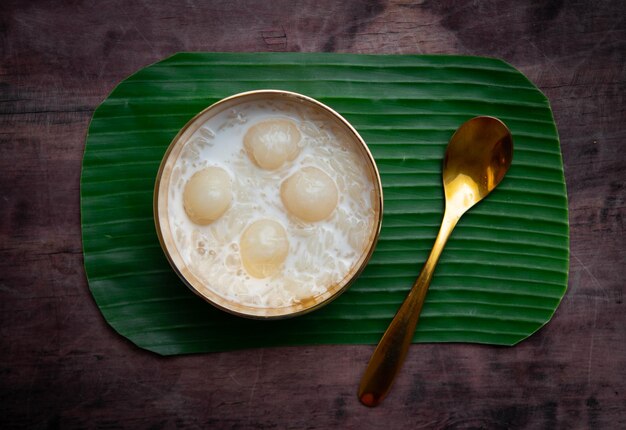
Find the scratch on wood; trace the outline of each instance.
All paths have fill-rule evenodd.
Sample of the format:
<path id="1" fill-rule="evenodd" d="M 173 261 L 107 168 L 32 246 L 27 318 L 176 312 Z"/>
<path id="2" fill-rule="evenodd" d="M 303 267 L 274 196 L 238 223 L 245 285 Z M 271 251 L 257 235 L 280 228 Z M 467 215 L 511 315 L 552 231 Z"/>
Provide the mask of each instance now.
<path id="1" fill-rule="evenodd" d="M 237 386 L 243 386 L 243 385 L 239 380 L 235 378 L 232 372 L 227 374 L 229 376 L 231 380 L 237 384 Z"/>
<path id="2" fill-rule="evenodd" d="M 594 312 L 593 323 L 591 328 L 589 350 L 587 364 L 587 386 L 589 386 L 591 382 L 591 375 L 593 356 L 594 345 L 598 314 L 598 303 L 599 295 L 594 295 L 593 300 Z M 603 295 L 602 299 L 605 301 L 609 300 L 604 289 L 598 280 L 576 254 L 572 252 L 571 255 L 591 278 L 593 283 Z"/>
<path id="3" fill-rule="evenodd" d="M 444 385 L 446 386 L 446 395 L 448 399 L 451 403 L 449 404 L 453 404 L 454 400 L 448 384 L 449 382 L 449 376 L 447 370 L 446 365 L 443 359 L 439 350 L 435 349 L 437 353 L 437 359 L 441 367 L 442 372 L 443 376 Z"/>
<path id="4" fill-rule="evenodd" d="M 580 259 L 574 252 L 571 252 L 572 257 L 580 264 L 583 269 L 591 278 L 594 284 L 599 288 L 600 292 L 602 292 L 604 296 L 604 300 L 608 300 L 608 296 L 607 296 L 605 291 L 601 284 L 598 280 L 591 272 L 588 268 Z"/>
<path id="5" fill-rule="evenodd" d="M 272 51 L 286 51 L 288 43 L 288 39 L 287 35 L 283 26 L 278 29 L 274 28 L 273 29 L 261 30 L 261 36 L 264 42 L 268 48 Z"/>
<path id="6" fill-rule="evenodd" d="M 150 48 L 151 49 L 153 53 L 157 53 L 157 51 L 154 46 L 146 37 L 136 24 L 136 22 L 129 15 L 124 8 L 120 8 L 120 10 L 124 15 L 127 19 L 130 24 L 144 41 Z"/>
<path id="7" fill-rule="evenodd" d="M 257 364 L 256 374 L 251 388 L 250 395 L 248 402 L 248 416 L 247 421 L 249 427 L 252 416 L 251 414 L 253 410 L 251 406 L 254 399 L 255 390 L 259 380 L 260 374 L 263 358 L 264 351 L 262 348 L 259 353 L 259 356 Z"/>
<path id="8" fill-rule="evenodd" d="M 594 343 L 598 312 L 597 307 L 598 309 L 597 302 L 598 298 L 596 296 L 594 299 L 594 318 L 591 333 L 589 351 L 588 355 L 587 372 L 587 385 L 589 389 L 591 381 L 591 367 L 593 355 Z"/>

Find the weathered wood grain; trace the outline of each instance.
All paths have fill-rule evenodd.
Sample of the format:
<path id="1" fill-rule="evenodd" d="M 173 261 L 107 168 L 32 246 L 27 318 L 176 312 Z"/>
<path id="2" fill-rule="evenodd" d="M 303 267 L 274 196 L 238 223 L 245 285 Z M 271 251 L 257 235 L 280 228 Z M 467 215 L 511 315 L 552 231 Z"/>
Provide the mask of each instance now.
<path id="1" fill-rule="evenodd" d="M 214 2 L 32 2 L 6 0 L 0 3 L 0 422 L 1 428 L 381 428 L 626 428 L 626 326 L 623 295 L 626 262 L 624 240 L 626 162 L 623 125 L 626 118 L 626 4 L 619 1 L 487 1 L 469 2 L 335 1 Z M 533 337 L 512 349 L 469 345 L 416 345 L 392 393 L 382 407 L 372 410 L 359 406 L 354 392 L 373 346 L 329 346 L 263 349 L 163 359 L 134 347 L 105 324 L 89 293 L 82 266 L 79 201 L 79 182 L 84 139 L 92 112 L 120 80 L 141 67 L 182 50 L 189 51 L 324 51 L 371 53 L 454 53 L 502 57 L 527 74 L 550 98 L 561 138 L 569 200 L 571 231 L 571 259 L 569 289 L 552 322 Z"/>

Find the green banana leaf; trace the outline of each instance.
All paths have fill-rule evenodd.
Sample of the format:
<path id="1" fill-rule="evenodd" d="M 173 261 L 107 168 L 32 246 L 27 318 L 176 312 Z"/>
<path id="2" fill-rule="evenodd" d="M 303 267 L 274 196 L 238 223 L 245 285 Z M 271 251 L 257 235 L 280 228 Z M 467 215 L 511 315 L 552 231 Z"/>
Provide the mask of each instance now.
<path id="1" fill-rule="evenodd" d="M 550 319 L 566 291 L 569 256 L 569 237 L 567 201 L 559 142 L 550 106 L 544 95 L 519 71 L 498 59 L 461 56 L 397 56 L 285 53 L 180 53 L 141 70 L 119 84 L 95 112 L 88 132 L 81 181 L 81 211 L 85 268 L 92 294 L 107 321 L 115 330 L 142 348 L 166 355 L 269 346 L 332 343 L 377 343 L 414 281 L 433 244 L 443 214 L 442 159 L 449 138 L 460 124 L 477 115 L 499 116 L 511 129 L 515 146 L 512 166 L 498 189 L 464 216 L 451 236 L 435 273 L 414 339 L 418 342 L 472 342 L 513 346 L 536 331 Z M 350 289 L 330 305 L 305 316 L 279 321 L 248 320 L 221 312 L 189 291 L 170 268 L 157 240 L 152 213 L 153 185 L 163 153 L 180 128 L 199 111 L 226 96 L 254 89 L 284 89 L 311 96 L 335 109 L 353 124 L 370 147 L 380 170 L 384 191 L 384 218 L 379 243 L 367 268 Z"/>

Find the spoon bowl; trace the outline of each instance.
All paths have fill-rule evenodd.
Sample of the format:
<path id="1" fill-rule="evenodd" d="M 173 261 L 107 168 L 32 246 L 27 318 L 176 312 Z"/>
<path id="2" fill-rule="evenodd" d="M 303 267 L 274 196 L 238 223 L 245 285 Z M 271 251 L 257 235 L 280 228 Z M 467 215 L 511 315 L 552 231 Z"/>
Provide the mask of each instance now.
<path id="1" fill-rule="evenodd" d="M 443 163 L 443 181 L 445 197 L 445 208 L 442 224 L 430 254 L 423 268 L 405 300 L 396 314 L 375 350 L 362 377 L 357 396 L 365 406 L 376 407 L 388 393 L 406 357 L 435 268 L 445 244 L 461 216 L 468 210 L 483 199 L 500 183 L 511 164 L 513 152 L 513 145 L 511 133 L 503 122 L 494 117 L 480 116 L 472 119 L 461 125 L 451 138 L 447 147 Z"/>
<path id="2" fill-rule="evenodd" d="M 458 211 L 462 214 L 489 194 L 500 182 L 509 168 L 512 158 L 513 147 L 511 134 L 506 125 L 496 118 L 483 116 L 474 118 L 462 124 L 452 137 L 447 147 L 443 163 L 443 180 L 446 202 L 446 211 L 451 210 Z"/>

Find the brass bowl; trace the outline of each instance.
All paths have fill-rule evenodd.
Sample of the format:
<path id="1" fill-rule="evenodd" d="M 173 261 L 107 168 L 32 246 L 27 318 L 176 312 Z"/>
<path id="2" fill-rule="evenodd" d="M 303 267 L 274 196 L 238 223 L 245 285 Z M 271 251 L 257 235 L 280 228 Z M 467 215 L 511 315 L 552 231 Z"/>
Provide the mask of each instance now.
<path id="1" fill-rule="evenodd" d="M 221 100 L 206 108 L 189 121 L 174 138 L 164 155 L 156 179 L 153 204 L 154 217 L 157 234 L 162 248 L 170 264 L 176 273 L 192 291 L 214 306 L 227 312 L 243 317 L 259 319 L 275 319 L 291 317 L 307 313 L 327 304 L 344 292 L 366 266 L 375 248 L 381 228 L 383 207 L 382 186 L 378 170 L 373 157 L 363 139 L 347 120 L 327 106 L 309 97 L 291 92 L 279 90 L 258 90 L 234 95 Z M 223 297 L 211 289 L 204 286 L 203 282 L 193 273 L 183 259 L 177 247 L 170 227 L 168 211 L 169 188 L 174 166 L 186 143 L 199 128 L 209 119 L 225 110 L 232 109 L 240 104 L 261 101 L 286 102 L 311 108 L 341 130 L 355 146 L 365 161 L 373 187 L 374 224 L 365 250 L 349 272 L 338 283 L 328 286 L 327 292 L 288 306 L 278 307 L 257 307 L 237 302 Z"/>

